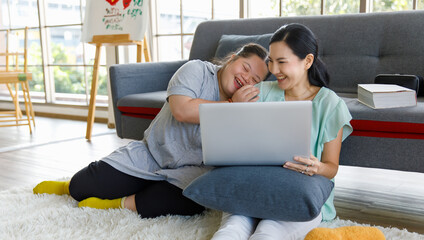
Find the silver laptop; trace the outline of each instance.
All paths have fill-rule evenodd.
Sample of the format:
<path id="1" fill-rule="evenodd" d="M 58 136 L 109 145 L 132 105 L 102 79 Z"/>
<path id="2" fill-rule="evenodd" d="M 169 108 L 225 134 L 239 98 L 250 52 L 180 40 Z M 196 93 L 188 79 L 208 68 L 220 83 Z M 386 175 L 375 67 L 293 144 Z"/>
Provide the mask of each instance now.
<path id="1" fill-rule="evenodd" d="M 221 166 L 226 165 L 282 165 L 287 161 L 294 161 L 293 156 L 302 156 L 309 157 L 310 153 L 312 109 L 312 101 L 288 101 L 286 102 L 235 103 L 217 103 L 201 104 L 199 108 L 200 116 L 200 125 L 203 155 L 203 161 L 205 165 Z"/>

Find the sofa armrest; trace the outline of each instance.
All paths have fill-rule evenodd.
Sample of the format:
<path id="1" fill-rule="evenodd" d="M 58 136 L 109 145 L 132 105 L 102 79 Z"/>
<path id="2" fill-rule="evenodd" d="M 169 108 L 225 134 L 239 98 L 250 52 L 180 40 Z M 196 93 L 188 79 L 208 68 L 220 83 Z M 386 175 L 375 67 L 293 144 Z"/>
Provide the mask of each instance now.
<path id="1" fill-rule="evenodd" d="M 109 70 L 110 72 L 110 77 L 112 96 L 115 100 L 118 100 L 124 96 L 131 94 L 160 91 L 166 90 L 170 79 L 177 70 L 188 61 L 184 60 L 183 61 L 163 62 L 142 63 L 126 64 L 120 64 L 111 66 Z"/>
<path id="2" fill-rule="evenodd" d="M 122 64 L 114 65 L 110 67 L 109 71 L 111 91 L 115 120 L 116 129 L 119 137 L 123 137 L 121 133 L 121 114 L 117 107 L 118 100 L 125 96 L 132 94 L 160 91 L 166 90 L 170 80 L 174 74 L 187 60 L 181 60 L 183 61 L 161 62 L 144 63 Z"/>

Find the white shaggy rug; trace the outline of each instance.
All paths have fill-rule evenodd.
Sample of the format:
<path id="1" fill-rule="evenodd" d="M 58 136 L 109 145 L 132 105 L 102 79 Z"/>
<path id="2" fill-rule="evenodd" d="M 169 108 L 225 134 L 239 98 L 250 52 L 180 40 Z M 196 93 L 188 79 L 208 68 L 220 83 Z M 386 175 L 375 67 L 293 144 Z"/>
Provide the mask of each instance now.
<path id="1" fill-rule="evenodd" d="M 132 239 L 163 240 L 209 240 L 217 229 L 220 221 L 221 213 L 217 211 L 207 211 L 203 214 L 191 217 L 173 216 L 160 217 L 152 219 L 141 219 L 134 213 L 128 210 L 101 210 L 77 207 L 77 202 L 68 196 L 46 195 L 32 195 L 32 187 L 21 187 L 0 192 L 0 239 L 41 239 L 46 240 L 53 239 Z M 378 227 L 385 235 L 387 239 L 400 240 L 424 240 L 424 235 L 413 233 L 395 228 L 388 228 Z M 333 227 L 361 225 L 355 222 L 336 219 L 327 223 L 322 223 L 320 227 Z"/>

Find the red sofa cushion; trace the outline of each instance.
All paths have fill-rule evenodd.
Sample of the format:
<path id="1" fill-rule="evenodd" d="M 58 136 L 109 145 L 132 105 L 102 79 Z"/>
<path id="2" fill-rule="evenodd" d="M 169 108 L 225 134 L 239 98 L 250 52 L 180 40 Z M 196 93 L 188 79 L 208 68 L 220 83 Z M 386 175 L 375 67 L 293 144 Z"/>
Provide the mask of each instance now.
<path id="1" fill-rule="evenodd" d="M 352 120 L 351 124 L 354 130 L 352 135 L 357 136 L 375 137 L 396 138 L 419 139 L 424 139 L 424 123 L 419 123 L 397 122 L 380 121 L 368 120 Z"/>
<path id="2" fill-rule="evenodd" d="M 140 118 L 150 119 L 154 119 L 161 109 L 159 108 L 138 107 L 119 106 L 118 105 L 118 109 L 121 111 L 122 115 L 123 115 Z"/>

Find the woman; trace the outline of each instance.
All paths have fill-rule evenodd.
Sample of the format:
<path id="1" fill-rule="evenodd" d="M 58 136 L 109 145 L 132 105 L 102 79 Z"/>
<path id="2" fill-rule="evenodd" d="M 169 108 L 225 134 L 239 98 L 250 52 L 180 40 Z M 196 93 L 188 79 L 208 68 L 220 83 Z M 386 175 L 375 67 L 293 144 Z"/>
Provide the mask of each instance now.
<path id="1" fill-rule="evenodd" d="M 270 49 L 268 67 L 271 73 L 277 77 L 277 81 L 259 83 L 260 93 L 260 101 L 294 101 L 307 100 L 312 101 L 313 108 L 311 157 L 307 158 L 297 157 L 293 158 L 299 163 L 286 162 L 283 167 L 310 176 L 318 174 L 333 180 L 338 170 L 340 149 L 342 141 L 353 131 L 350 124 L 351 116 L 344 101 L 337 96 L 332 90 L 328 89 L 329 76 L 323 63 L 318 57 L 318 45 L 314 35 L 306 26 L 299 24 L 289 24 L 283 26 L 274 33 L 270 41 Z M 297 239 L 302 238 L 312 229 L 318 226 L 322 220 L 326 221 L 334 218 L 336 213 L 333 202 L 334 194 L 333 191 L 321 210 L 322 214 L 308 222 L 289 222 L 269 220 L 261 220 L 243 216 L 224 213 L 220 229 L 215 233 L 213 240 L 229 239 L 233 240 L 238 239 L 262 240 L 271 239 Z"/>
<path id="2" fill-rule="evenodd" d="M 190 61 L 181 67 L 173 76 L 168 86 L 167 93 L 167 100 L 160 112 L 145 132 L 143 140 L 132 142 L 125 146 L 118 149 L 106 157 L 89 165 L 74 175 L 70 181 L 61 182 L 53 181 L 46 181 L 39 184 L 33 189 L 34 193 L 69 194 L 78 201 L 80 207 L 107 208 L 126 208 L 137 212 L 142 217 L 153 217 L 170 214 L 191 215 L 202 212 L 204 208 L 182 195 L 182 189 L 195 178 L 208 170 L 202 163 L 202 159 L 198 110 L 199 104 L 214 102 L 238 102 L 257 101 L 259 90 L 253 86 L 266 78 L 268 71 L 265 61 L 267 57 L 267 51 L 261 46 L 254 44 L 248 44 L 235 53 L 229 56 L 222 66 L 198 60 Z"/>

